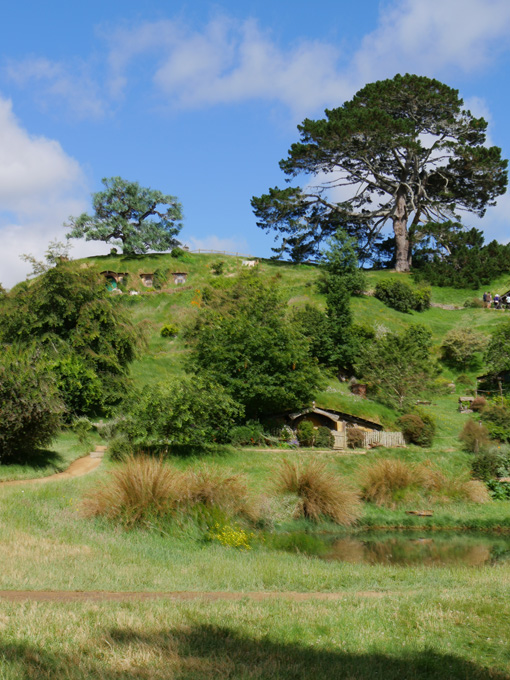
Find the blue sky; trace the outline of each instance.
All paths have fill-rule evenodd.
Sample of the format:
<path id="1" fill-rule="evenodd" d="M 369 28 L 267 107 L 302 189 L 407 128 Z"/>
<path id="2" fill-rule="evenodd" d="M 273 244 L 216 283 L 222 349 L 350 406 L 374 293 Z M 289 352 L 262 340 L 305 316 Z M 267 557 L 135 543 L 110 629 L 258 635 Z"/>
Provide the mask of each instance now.
<path id="1" fill-rule="evenodd" d="M 66 217 L 90 210 L 90 193 L 101 189 L 101 178 L 118 175 L 180 198 L 185 217 L 181 240 L 192 247 L 223 249 L 261 256 L 270 256 L 274 238 L 256 227 L 249 199 L 284 181 L 277 164 L 297 137 L 296 125 L 305 117 L 320 118 L 325 108 L 339 106 L 367 82 L 407 72 L 434 77 L 459 90 L 469 109 L 489 120 L 490 141 L 502 147 L 504 157 L 510 158 L 510 78 L 510 2 L 504 0 L 364 0 L 355 4 L 344 0 L 301 1 L 175 1 L 90 0 L 86 3 L 24 1 L 3 6 L 0 69 L 0 281 L 8 287 L 24 277 L 30 267 L 18 257 L 22 252 L 42 256 L 50 240 L 64 238 Z M 467 225 L 482 227 L 488 239 L 509 240 L 510 200 L 506 194 L 482 221 L 470 219 Z M 74 242 L 73 257 L 109 251 L 103 244 Z"/>

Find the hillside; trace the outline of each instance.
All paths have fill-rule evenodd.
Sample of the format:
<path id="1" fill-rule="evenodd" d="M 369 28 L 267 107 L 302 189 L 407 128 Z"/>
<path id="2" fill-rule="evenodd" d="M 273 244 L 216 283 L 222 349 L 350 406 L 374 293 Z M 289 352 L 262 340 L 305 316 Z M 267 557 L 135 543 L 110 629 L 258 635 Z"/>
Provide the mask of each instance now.
<path id="1" fill-rule="evenodd" d="M 79 261 L 82 267 L 90 266 L 99 270 L 127 273 L 123 295 L 116 295 L 118 303 L 130 309 L 134 319 L 147 321 L 151 330 L 147 351 L 131 366 L 131 374 L 136 384 L 149 384 L 184 372 L 185 342 L 180 334 L 174 339 L 160 337 L 160 330 L 163 324 L 173 322 L 182 328 L 196 316 L 202 289 L 211 281 L 218 278 L 211 267 L 222 260 L 224 265 L 221 277 L 230 277 L 241 271 L 243 258 L 225 255 L 184 253 L 177 259 L 168 254 L 155 254 L 143 256 L 108 256 L 89 258 Z M 482 296 L 483 289 L 476 291 L 432 287 L 432 304 L 458 308 L 433 307 L 425 312 L 405 314 L 389 308 L 369 295 L 352 299 L 355 320 L 394 331 L 401 330 L 411 323 L 422 323 L 432 331 L 436 353 L 442 340 L 449 330 L 456 327 L 468 327 L 489 334 L 503 318 L 510 317 L 509 312 L 461 307 L 466 300 Z M 318 267 L 311 265 L 261 260 L 258 266 L 261 275 L 274 280 L 290 306 L 312 303 L 324 308 L 324 299 L 317 291 L 315 284 L 319 274 Z M 317 404 L 377 420 L 390 427 L 397 415 L 394 411 L 370 400 L 364 400 L 350 394 L 346 385 L 332 376 L 325 391 L 316 396 Z M 438 397 L 429 408 L 439 422 L 439 437 L 444 437 L 444 444 L 455 439 L 466 417 L 456 411 L 458 395 L 466 389 L 459 386 L 455 394 Z M 413 276 L 387 271 L 368 271 L 367 276 L 369 289 L 373 289 L 378 281 L 389 278 L 403 278 L 413 286 Z M 153 273 L 157 270 L 170 273 L 167 281 L 159 291 L 143 285 L 140 274 Z M 492 292 L 503 292 L 510 289 L 510 273 L 493 282 L 490 288 Z M 175 284 L 171 272 L 183 272 L 187 274 L 185 283 Z M 457 374 L 445 368 L 442 375 L 449 380 L 455 380 Z"/>

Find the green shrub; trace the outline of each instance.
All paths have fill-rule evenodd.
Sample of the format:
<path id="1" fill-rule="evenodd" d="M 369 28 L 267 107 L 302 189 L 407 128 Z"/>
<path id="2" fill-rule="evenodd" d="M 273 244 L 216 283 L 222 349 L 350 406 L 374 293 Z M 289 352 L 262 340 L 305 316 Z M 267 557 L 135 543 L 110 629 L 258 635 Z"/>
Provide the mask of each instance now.
<path id="1" fill-rule="evenodd" d="M 472 420 L 468 420 L 465 424 L 459 435 L 459 439 L 462 443 L 465 450 L 472 453 L 477 453 L 485 448 L 489 442 L 489 432 L 485 426 Z"/>
<path id="2" fill-rule="evenodd" d="M 510 500 L 510 484 L 507 482 L 501 482 L 494 480 L 490 480 L 492 481 L 487 482 L 487 487 L 489 491 L 491 497 L 495 500 Z"/>
<path id="3" fill-rule="evenodd" d="M 482 308 L 484 307 L 484 303 L 482 299 L 477 297 L 474 297 L 467 300 L 463 303 L 464 308 Z"/>
<path id="4" fill-rule="evenodd" d="M 246 424 L 233 427 L 230 431 L 230 441 L 235 446 L 260 445 L 264 443 L 264 429 L 261 423 L 252 420 L 247 422 Z"/>
<path id="5" fill-rule="evenodd" d="M 317 522 L 322 517 L 328 518 L 339 524 L 347 526 L 354 523 L 361 513 L 361 506 L 358 493 L 346 487 L 341 479 L 330 472 L 323 463 L 317 460 L 313 460 L 302 468 L 299 463 L 284 460 L 280 468 L 276 482 L 277 490 L 282 493 L 295 493 L 298 497 L 298 502 L 294 514 Z"/>
<path id="6" fill-rule="evenodd" d="M 64 412 L 64 405 L 59 396 L 56 383 L 48 365 L 36 350 L 6 347 L 0 356 L 0 461 L 22 462 L 27 454 L 38 448 L 48 445 L 59 432 Z"/>
<path id="7" fill-rule="evenodd" d="M 484 350 L 487 345 L 487 338 L 482 334 L 475 331 L 470 328 L 452 328 L 444 337 L 441 347 L 441 357 L 444 362 L 452 366 L 465 369 L 475 364 L 476 366 L 476 353 Z"/>
<path id="8" fill-rule="evenodd" d="M 183 257 L 185 255 L 185 251 L 179 247 L 174 247 L 171 251 L 170 255 L 174 258 L 179 259 Z"/>
<path id="9" fill-rule="evenodd" d="M 467 387 L 471 387 L 474 385 L 474 381 L 472 377 L 466 374 L 460 374 L 456 379 L 456 383 L 461 386 Z"/>
<path id="10" fill-rule="evenodd" d="M 510 442 L 510 406 L 505 398 L 498 398 L 487 404 L 480 415 L 483 422 L 489 433 L 490 439 L 496 439 L 503 442 Z"/>
<path id="11" fill-rule="evenodd" d="M 430 288 L 420 288 L 414 291 L 409 284 L 402 281 L 394 280 L 386 280 L 376 284 L 374 296 L 388 306 L 398 311 L 407 313 L 413 310 L 418 311 L 424 311 L 430 307 L 431 293 Z"/>
<path id="12" fill-rule="evenodd" d="M 298 424 L 297 429 L 297 438 L 299 442 L 300 446 L 306 447 L 310 447 L 314 445 L 315 437 L 315 430 L 311 421 L 303 420 Z"/>
<path id="13" fill-rule="evenodd" d="M 172 446 L 199 446 L 213 442 L 222 443 L 228 441 L 228 435 L 234 423 L 243 414 L 243 410 L 232 398 L 223 387 L 199 376 L 190 375 L 185 377 L 172 379 L 165 383 L 157 383 L 134 392 L 123 409 L 127 419 L 122 430 L 135 447 L 154 450 L 164 450 Z"/>
<path id="14" fill-rule="evenodd" d="M 101 411 L 103 399 L 103 387 L 100 379 L 91 366 L 81 357 L 73 353 L 63 353 L 55 361 L 50 364 L 52 372 L 55 376 L 60 395 L 66 407 L 66 421 L 70 422 L 75 416 L 93 416 Z"/>
<path id="15" fill-rule="evenodd" d="M 407 443 L 415 444 L 424 447 L 431 447 L 435 432 L 435 424 L 433 418 L 429 414 L 418 412 L 402 415 L 397 421 L 397 423 L 401 430 Z"/>
<path id="16" fill-rule="evenodd" d="M 167 323 L 162 326 L 160 333 L 160 337 L 170 337 L 172 338 L 178 335 L 179 329 L 178 325 L 174 323 Z"/>
<path id="17" fill-rule="evenodd" d="M 220 275 L 224 273 L 225 266 L 225 262 L 223 261 L 218 261 L 218 262 L 211 264 L 211 269 L 214 274 L 219 276 Z"/>
<path id="18" fill-rule="evenodd" d="M 328 427 L 324 426 L 320 426 L 317 431 L 315 437 L 315 441 L 314 445 L 318 448 L 332 448 L 334 441 L 334 437 L 331 431 Z"/>

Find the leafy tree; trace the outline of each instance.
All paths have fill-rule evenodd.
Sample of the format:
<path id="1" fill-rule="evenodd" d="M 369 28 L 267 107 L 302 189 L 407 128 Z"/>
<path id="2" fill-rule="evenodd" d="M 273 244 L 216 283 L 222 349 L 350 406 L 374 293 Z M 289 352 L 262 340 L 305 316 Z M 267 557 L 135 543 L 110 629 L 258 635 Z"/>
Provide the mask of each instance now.
<path id="1" fill-rule="evenodd" d="M 319 120 L 306 119 L 298 127 L 302 139 L 291 146 L 288 157 L 279 163 L 287 176 L 311 175 L 314 179 L 303 187 L 271 188 L 270 193 L 251 199 L 259 226 L 269 231 L 273 229 L 285 235 L 284 250 L 315 253 L 323 239 L 341 227 L 357 237 L 360 251 L 367 253 L 385 224 L 391 223 L 395 239 L 395 266 L 398 271 L 409 271 L 413 244 L 421 238 L 421 225 L 455 219 L 457 210 L 467 210 L 483 217 L 487 205 L 493 205 L 496 197 L 504 193 L 507 183 L 507 160 L 502 160 L 500 148 L 485 146 L 487 122 L 464 110 L 458 91 L 428 77 L 400 74 L 391 79 L 368 84 L 341 107 L 326 111 L 326 118 Z M 339 192 L 348 198 L 339 199 Z"/>
<path id="2" fill-rule="evenodd" d="M 199 374 L 208 375 L 216 382 L 224 386 L 237 402 L 243 405 L 247 416 L 251 418 L 302 406 L 310 401 L 320 381 L 320 374 L 315 360 L 310 357 L 307 340 L 286 316 L 286 310 L 274 281 L 266 282 L 256 273 L 246 273 L 234 279 L 216 279 L 217 286 L 206 289 L 203 294 L 204 307 L 189 338 L 192 343 L 190 365 Z"/>
<path id="3" fill-rule="evenodd" d="M 297 326 L 300 332 L 309 341 L 309 352 L 311 356 L 316 358 L 321 365 L 329 366 L 331 361 L 332 347 L 330 333 L 330 327 L 329 320 L 325 312 L 307 302 L 304 306 L 296 307 L 292 310 L 291 318 L 292 322 Z"/>
<path id="4" fill-rule="evenodd" d="M 441 356 L 442 360 L 451 365 L 465 370 L 474 363 L 477 352 L 481 352 L 487 347 L 487 338 L 482 334 L 477 332 L 470 328 L 453 328 L 444 337 L 441 347 Z"/>
<path id="5" fill-rule="evenodd" d="M 430 352 L 432 335 L 426 327 L 420 324 L 411 325 L 401 333 L 387 333 L 378 338 L 369 345 L 362 347 L 355 365 L 356 371 L 375 393 L 379 401 L 400 409 L 410 406 L 419 395 L 430 389 L 438 370 L 431 358 Z"/>
<path id="6" fill-rule="evenodd" d="M 2 304 L 3 313 L 0 329 L 0 340 L 6 343 L 19 343 L 26 346 L 35 341 L 45 351 L 49 361 L 53 362 L 69 413 L 74 415 L 90 413 L 97 396 L 97 379 L 101 385 L 101 408 L 108 408 L 120 400 L 126 389 L 129 363 L 134 359 L 143 342 L 144 336 L 142 328 L 133 325 L 117 300 L 112 300 L 108 295 L 103 282 L 93 269 L 81 269 L 72 263 L 59 264 L 32 282 L 7 296 Z"/>
<path id="7" fill-rule="evenodd" d="M 35 448 L 47 446 L 58 433 L 61 424 L 64 407 L 59 395 L 55 380 L 40 352 L 32 347 L 23 349 L 16 346 L 2 348 L 0 358 L 0 460 L 23 461 L 25 454 L 29 453 Z"/>
<path id="8" fill-rule="evenodd" d="M 29 276 L 33 275 L 34 276 L 44 273 L 60 262 L 69 260 L 69 253 L 72 247 L 70 243 L 65 244 L 59 241 L 55 240 L 49 242 L 45 255 L 45 262 L 37 260 L 32 254 L 22 254 L 19 258 L 32 265 L 32 271 Z"/>
<path id="9" fill-rule="evenodd" d="M 156 448 L 187 445 L 198 446 L 208 442 L 223 442 L 228 441 L 231 426 L 242 416 L 243 410 L 232 398 L 222 386 L 212 382 L 207 377 L 187 376 L 162 383 L 158 383 L 148 388 L 138 390 L 132 394 L 126 407 L 127 419 L 123 427 L 123 432 L 131 442 L 138 446 Z"/>
<path id="10" fill-rule="evenodd" d="M 106 190 L 93 194 L 93 205 L 95 213 L 92 217 L 85 213 L 76 218 L 71 217 L 69 224 L 71 231 L 67 234 L 67 238 L 84 238 L 88 240 L 97 240 L 122 246 L 124 254 L 145 253 L 149 250 L 168 250 L 178 244 L 175 238 L 181 229 L 182 207 L 175 197 L 147 188 L 142 187 L 136 182 L 130 182 L 119 177 L 102 179 Z"/>
<path id="11" fill-rule="evenodd" d="M 510 321 L 503 321 L 492 334 L 488 345 L 486 351 L 484 359 L 489 373 L 493 376 L 498 376 L 503 373 L 510 371 Z"/>
<path id="12" fill-rule="evenodd" d="M 344 230 L 338 229 L 332 237 L 327 240 L 327 248 L 321 252 L 322 274 L 318 282 L 319 291 L 327 295 L 329 283 L 332 279 L 340 279 L 348 291 L 352 295 L 362 295 L 366 287 L 366 278 L 364 272 L 360 269 L 354 240 L 348 236 Z"/>

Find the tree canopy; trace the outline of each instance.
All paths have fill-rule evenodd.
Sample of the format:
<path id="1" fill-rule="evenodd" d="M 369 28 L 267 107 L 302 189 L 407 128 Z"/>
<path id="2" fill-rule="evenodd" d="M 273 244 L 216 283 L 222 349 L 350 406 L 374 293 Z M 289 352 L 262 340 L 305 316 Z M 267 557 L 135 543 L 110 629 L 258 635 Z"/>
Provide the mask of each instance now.
<path id="1" fill-rule="evenodd" d="M 303 406 L 311 400 L 320 381 L 320 375 L 316 360 L 310 357 L 308 343 L 297 327 L 285 315 L 286 307 L 280 298 L 275 281 L 265 282 L 255 273 L 249 273 L 226 281 L 218 281 L 217 285 L 205 291 L 203 297 L 205 305 L 200 314 L 193 332 L 190 365 L 197 373 L 205 375 L 226 388 L 236 401 L 244 407 L 247 417 L 254 417 Z"/>
<path id="2" fill-rule="evenodd" d="M 413 244 L 421 240 L 424 225 L 458 219 L 457 211 L 467 211 L 483 216 L 488 205 L 493 205 L 497 197 L 505 192 L 507 184 L 507 161 L 502 159 L 499 147 L 485 147 L 487 122 L 462 109 L 463 102 L 457 91 L 436 80 L 421 76 L 398 74 L 394 78 L 369 84 L 341 107 L 326 111 L 326 118 L 319 120 L 306 119 L 298 127 L 301 139 L 291 146 L 288 157 L 280 162 L 280 167 L 288 177 L 306 176 L 308 181 L 303 187 L 271 188 L 268 193 L 252 199 L 257 224 L 268 231 L 275 230 L 283 236 L 282 252 L 288 251 L 295 260 L 317 252 L 323 239 L 341 227 L 357 238 L 360 255 L 366 259 L 385 225 L 390 223 L 395 237 L 395 266 L 398 271 L 409 271 Z"/>
<path id="3" fill-rule="evenodd" d="M 92 217 L 85 212 L 78 217 L 70 217 L 68 226 L 72 227 L 66 238 L 82 238 L 101 241 L 121 246 L 124 254 L 142 254 L 150 250 L 165 251 L 179 244 L 176 238 L 182 226 L 182 206 L 174 196 L 166 195 L 158 191 L 142 187 L 136 182 L 130 182 L 119 177 L 103 178 L 105 190 L 93 194 L 93 206 L 95 213 Z"/>

